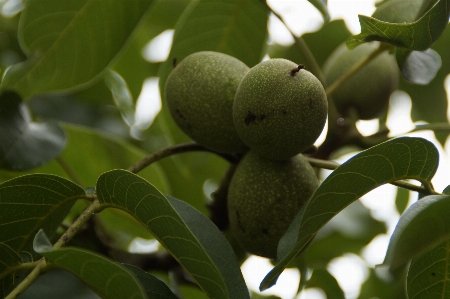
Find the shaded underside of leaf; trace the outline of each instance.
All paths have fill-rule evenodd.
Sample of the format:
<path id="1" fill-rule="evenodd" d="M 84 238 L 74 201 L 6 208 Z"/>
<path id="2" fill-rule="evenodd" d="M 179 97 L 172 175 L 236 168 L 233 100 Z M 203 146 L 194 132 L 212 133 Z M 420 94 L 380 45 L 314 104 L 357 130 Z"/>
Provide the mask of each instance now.
<path id="1" fill-rule="evenodd" d="M 64 131 L 56 125 L 43 123 L 35 123 L 31 121 L 31 116 L 27 106 L 22 101 L 19 95 L 14 92 L 6 91 L 0 95 L 0 168 L 12 170 L 27 170 L 41 165 L 55 158 L 64 148 L 66 141 Z"/>
<path id="2" fill-rule="evenodd" d="M 390 43 L 396 46 L 412 50 L 417 50 L 421 51 L 427 49 L 437 41 L 447 26 L 450 10 L 450 0 L 438 0 L 433 6 L 415 22 L 403 24 L 397 23 L 391 23 L 378 20 L 374 18 L 360 15 L 359 19 L 361 26 L 361 33 L 350 38 L 347 43 L 351 49 L 362 43 L 376 40 Z"/>
<path id="3" fill-rule="evenodd" d="M 64 91 L 82 86 L 97 78 L 117 55 L 126 43 L 131 34 L 152 2 L 151 0 L 116 1 L 112 0 L 79 0 L 69 1 L 47 0 L 28 0 L 22 13 L 19 25 L 19 36 L 22 48 L 27 52 L 31 59 L 25 63 L 14 66 L 6 75 L 3 86 L 15 89 L 26 98 L 32 94 L 54 91 Z"/>
<path id="4" fill-rule="evenodd" d="M 165 283 L 154 276 L 146 272 L 141 269 L 131 265 L 123 264 L 123 266 L 129 270 L 140 282 L 149 299 L 157 298 L 160 299 L 178 299 L 178 297 L 173 294 L 169 288 Z"/>
<path id="5" fill-rule="evenodd" d="M 3 243 L 0 243 L 0 296 L 1 294 L 3 299 L 11 291 L 14 286 L 14 268 L 18 266 L 22 263 L 21 259 L 18 253 L 16 252 L 7 245 Z"/>
<path id="6" fill-rule="evenodd" d="M 450 208 L 450 196 L 427 196 L 414 203 L 401 217 L 391 237 L 385 260 L 383 264 L 390 267 L 392 271 L 403 265 L 413 258 L 430 250 L 444 241 L 450 239 L 450 219 L 447 212 Z"/>
<path id="7" fill-rule="evenodd" d="M 74 274 L 90 287 L 103 298 L 114 299 L 137 298 L 147 298 L 143 289 L 138 279 L 127 269 L 121 265 L 110 260 L 98 254 L 77 248 L 67 248 L 53 249 L 42 230 L 38 232 L 34 241 L 34 247 L 35 251 L 42 255 L 51 263 Z"/>
<path id="8" fill-rule="evenodd" d="M 248 298 L 248 292 L 230 246 L 219 246 L 225 241 L 217 242 L 217 235 L 221 234 L 207 218 L 187 205 L 174 199 L 168 199 L 155 188 L 143 179 L 129 172 L 121 170 L 115 170 L 103 174 L 99 179 L 97 185 L 97 192 L 100 202 L 106 207 L 118 208 L 128 212 L 141 222 L 180 263 L 193 277 L 204 291 L 212 298 Z M 207 238 L 211 242 L 206 244 L 203 238 Z M 197 230 L 195 234 L 192 229 Z"/>
<path id="9" fill-rule="evenodd" d="M 328 22 L 330 19 L 330 17 L 327 6 L 327 0 L 308 0 L 309 2 L 317 8 L 322 15 L 324 19 L 325 22 Z"/>
<path id="10" fill-rule="evenodd" d="M 339 167 L 326 179 L 308 202 L 302 216 L 300 212 L 292 223 L 286 234 L 298 237 L 286 243 L 287 248 L 280 250 L 286 254 L 278 256 L 278 261 L 275 267 L 262 281 L 260 288 L 265 289 L 273 285 L 290 260 L 306 249 L 308 245 L 322 226 L 348 205 L 369 191 L 383 184 L 403 179 L 415 179 L 425 183 L 430 181 L 437 169 L 439 158 L 438 151 L 432 143 L 422 138 L 401 137 L 380 144 L 358 154 Z"/>
<path id="11" fill-rule="evenodd" d="M 54 175 L 40 174 L 33 174 L 16 178 L 5 182 L 0 185 L 0 242 L 3 242 L 17 252 L 23 251 L 32 252 L 32 243 L 34 236 L 39 229 L 44 228 L 51 237 L 69 212 L 76 198 L 82 197 L 85 193 L 83 189 L 77 185 L 63 178 Z"/>
<path id="12" fill-rule="evenodd" d="M 450 241 L 447 240 L 419 257 L 412 260 L 408 273 L 407 280 L 407 291 L 409 299 L 447 298 L 449 298 L 450 294 Z"/>

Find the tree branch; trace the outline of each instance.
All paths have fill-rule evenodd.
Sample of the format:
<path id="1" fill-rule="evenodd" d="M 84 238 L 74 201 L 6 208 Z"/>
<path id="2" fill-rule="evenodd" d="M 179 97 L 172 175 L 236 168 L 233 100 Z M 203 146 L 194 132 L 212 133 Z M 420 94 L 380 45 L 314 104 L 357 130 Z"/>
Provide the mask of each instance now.
<path id="1" fill-rule="evenodd" d="M 181 153 L 197 151 L 201 151 L 213 153 L 220 156 L 231 163 L 238 163 L 238 157 L 230 154 L 222 154 L 207 148 L 195 142 L 180 144 L 164 148 L 148 155 L 128 168 L 127 170 L 133 173 L 137 173 L 153 163 L 161 159 L 172 155 Z"/>

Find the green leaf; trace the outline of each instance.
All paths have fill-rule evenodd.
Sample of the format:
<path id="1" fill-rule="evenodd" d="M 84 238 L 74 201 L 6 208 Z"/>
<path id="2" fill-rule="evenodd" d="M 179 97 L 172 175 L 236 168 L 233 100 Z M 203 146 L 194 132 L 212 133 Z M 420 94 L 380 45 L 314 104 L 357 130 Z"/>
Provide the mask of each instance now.
<path id="1" fill-rule="evenodd" d="M 219 230 L 203 215 L 185 203 L 172 198 L 163 196 L 156 188 L 138 176 L 123 170 L 114 170 L 101 175 L 97 184 L 97 191 L 98 197 L 103 206 L 117 208 L 128 212 L 141 222 L 179 262 L 192 276 L 203 290 L 212 298 L 249 298 L 248 292 L 231 247 Z"/>
<path id="2" fill-rule="evenodd" d="M 148 154 L 148 153 L 117 136 L 93 129 L 82 126 L 67 124 L 62 125 L 66 133 L 68 141 L 66 147 L 61 155 L 62 160 L 81 181 L 82 186 L 95 186 L 97 178 L 103 173 L 109 170 L 120 168 L 125 169 L 141 159 Z M 154 163 L 139 173 L 142 177 L 151 182 L 164 193 L 171 193 L 170 187 L 167 181 L 165 173 L 158 163 Z M 54 174 L 70 179 L 65 171 L 62 164 L 56 161 L 52 161 L 42 167 L 33 170 L 33 172 Z M 1 182 L 25 173 L 10 172 L 4 171 L 0 173 Z"/>
<path id="3" fill-rule="evenodd" d="M 403 214 L 403 213 L 407 207 L 407 205 L 409 201 L 409 192 L 407 189 L 399 188 L 397 190 L 396 200 L 395 198 L 395 203 L 397 211 L 400 215 Z"/>
<path id="4" fill-rule="evenodd" d="M 308 0 L 311 4 L 317 8 L 322 15 L 324 19 L 325 22 L 329 22 L 330 21 L 330 17 L 327 6 L 327 0 Z"/>
<path id="5" fill-rule="evenodd" d="M 305 206 L 297 215 L 285 235 L 280 241 L 276 265 L 261 282 L 260 289 L 264 290 L 275 284 L 279 275 L 293 258 L 306 249 L 317 233 L 327 222 L 347 206 L 368 192 L 384 184 L 403 179 L 415 179 L 428 184 L 436 171 L 439 159 L 438 152 L 434 145 L 430 142 L 421 138 L 402 137 L 385 142 L 359 153 L 336 169 L 332 174 L 328 176 Z M 288 236 L 293 237 L 288 240 Z"/>
<path id="6" fill-rule="evenodd" d="M 260 62 L 263 56 L 267 35 L 267 30 L 268 10 L 262 1 L 246 0 L 197 0 L 192 2 L 184 12 L 176 24 L 172 49 L 168 59 L 162 66 L 160 72 L 160 82 L 161 91 L 163 92 L 166 79 L 173 67 L 173 60 L 180 62 L 190 54 L 201 51 L 214 51 L 224 53 L 232 56 L 240 60 L 251 67 Z"/>
<path id="7" fill-rule="evenodd" d="M 450 241 L 447 240 L 424 254 L 412 260 L 408 273 L 407 280 L 407 288 L 408 298 L 413 299 L 444 298 L 449 298 L 449 280 L 448 269 L 450 261 Z"/>
<path id="8" fill-rule="evenodd" d="M 315 269 L 312 274 L 311 278 L 307 282 L 305 288 L 314 288 L 316 287 L 321 289 L 327 294 L 327 298 L 340 299 L 345 299 L 344 293 L 337 281 L 335 277 L 329 273 L 327 269 Z"/>
<path id="9" fill-rule="evenodd" d="M 182 13 L 191 1 L 189 0 L 154 0 L 148 12 L 135 32 L 133 33 L 132 40 L 116 63 L 114 63 L 113 69 L 121 75 L 127 83 L 133 97 L 136 100 L 140 94 L 144 80 L 149 77 L 156 77 L 161 63 L 151 63 L 145 60 L 142 54 L 143 47 L 153 38 L 165 30 L 174 28 L 176 22 Z"/>
<path id="10" fill-rule="evenodd" d="M 405 79 L 411 83 L 425 85 L 430 83 L 435 77 L 442 65 L 442 61 L 440 55 L 435 51 L 431 49 L 428 49 L 424 51 L 404 51 L 398 47 L 396 50 L 396 58 L 402 74 Z"/>
<path id="11" fill-rule="evenodd" d="M 139 298 L 147 298 L 146 294 L 137 278 L 126 268 L 100 255 L 76 248 L 67 248 L 54 249 L 41 229 L 37 234 L 34 240 L 34 247 L 35 251 L 44 256 L 49 263 L 66 270 L 77 276 L 101 297 L 110 299 Z"/>
<path id="12" fill-rule="evenodd" d="M 29 56 L 29 61 L 13 66 L 7 73 L 2 84 L 3 88 L 14 89 L 26 99 L 34 94 L 56 91 L 68 91 L 85 86 L 97 78 L 116 57 L 125 44 L 152 2 L 151 0 L 116 1 L 112 0 L 76 0 L 70 1 L 48 0 L 28 0 L 22 13 L 19 25 L 19 37 L 23 51 Z"/>
<path id="13" fill-rule="evenodd" d="M 333 218 L 318 234 L 308 249 L 304 254 L 304 258 L 307 265 L 326 265 L 333 259 L 348 253 L 360 254 L 364 247 L 374 239 L 377 235 L 386 233 L 386 226 L 383 222 L 373 219 L 370 214 L 370 210 L 363 206 L 360 201 L 355 201 Z"/>
<path id="14" fill-rule="evenodd" d="M 34 236 L 39 229 L 45 229 L 51 238 L 62 221 L 67 215 L 76 199 L 84 196 L 85 192 L 82 188 L 68 180 L 54 175 L 37 174 L 19 177 L 0 184 L 0 242 L 4 243 L 17 252 L 23 251 L 32 252 L 32 244 Z"/>
<path id="15" fill-rule="evenodd" d="M 401 279 L 397 281 L 393 282 L 387 282 L 379 278 L 376 273 L 374 269 L 369 268 L 369 276 L 366 281 L 362 284 L 360 294 L 358 299 L 377 298 L 384 299 L 407 299 L 406 293 L 405 282 L 406 279 Z"/>
<path id="16" fill-rule="evenodd" d="M 61 128 L 56 125 L 32 122 L 30 113 L 27 107 L 22 101 L 19 95 L 10 91 L 5 91 L 0 96 L 0 168 L 15 170 L 27 170 L 41 165 L 55 158 L 63 149 L 65 145 L 65 135 Z"/>
<path id="17" fill-rule="evenodd" d="M 389 43 L 399 47 L 414 50 L 422 51 L 427 49 L 437 41 L 447 26 L 450 12 L 450 0 L 438 0 L 428 11 L 421 16 L 417 21 L 405 24 L 384 22 L 371 17 L 359 15 L 359 19 L 361 26 L 361 33 L 352 37 L 346 42 L 351 49 L 362 43 L 376 40 Z"/>
<path id="18" fill-rule="evenodd" d="M 7 294 L 11 291 L 14 286 L 14 273 L 18 266 L 20 266 L 22 263 L 21 259 L 18 253 L 12 249 L 7 245 L 3 243 L 0 243 L 0 294 L 3 299 Z"/>
<path id="19" fill-rule="evenodd" d="M 450 43 L 450 25 L 432 48 L 440 55 L 442 62 L 442 66 L 436 75 L 436 77 L 427 85 L 415 85 L 401 79 L 399 89 L 400 89 L 408 93 L 411 98 L 412 106 L 411 116 L 413 121 L 425 121 L 429 123 L 442 122 L 448 122 L 447 117 L 447 109 L 448 103 L 447 94 L 444 87 L 444 82 L 447 76 L 450 72 L 450 55 L 448 55 L 448 46 Z M 444 145 L 448 135 L 448 132 L 435 132 L 436 136 L 442 145 Z"/>
<path id="20" fill-rule="evenodd" d="M 146 272 L 141 269 L 131 265 L 121 264 L 126 268 L 138 279 L 149 299 L 155 298 L 156 299 L 178 299 L 171 291 L 165 283 L 154 276 Z"/>
<path id="21" fill-rule="evenodd" d="M 117 108 L 120 112 L 126 124 L 131 127 L 134 123 L 135 108 L 133 98 L 128 88 L 127 84 L 124 80 L 118 73 L 111 70 L 108 70 L 105 75 L 105 82 L 107 86 L 110 90 L 115 104 Z"/>
<path id="22" fill-rule="evenodd" d="M 375 11 L 372 15 L 373 18 L 383 21 L 391 23 L 410 23 L 416 21 L 420 16 L 421 9 L 424 3 L 424 0 L 410 0 L 406 1 L 402 0 L 387 0 L 375 5 L 377 6 Z"/>
<path id="23" fill-rule="evenodd" d="M 400 218 L 392 235 L 390 241 L 383 265 L 388 267 L 392 271 L 407 263 L 411 259 L 430 250 L 450 238 L 450 219 L 447 212 L 450 208 L 450 196 L 445 195 L 443 196 L 428 196 L 421 199 L 412 205 L 406 211 Z"/>

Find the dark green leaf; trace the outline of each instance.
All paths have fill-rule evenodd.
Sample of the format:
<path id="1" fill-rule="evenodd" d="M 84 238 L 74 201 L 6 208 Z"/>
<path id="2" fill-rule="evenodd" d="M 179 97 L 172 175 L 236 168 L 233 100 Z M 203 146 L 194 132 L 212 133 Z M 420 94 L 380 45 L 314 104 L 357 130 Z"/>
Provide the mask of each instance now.
<path id="1" fill-rule="evenodd" d="M 13 66 L 6 75 L 1 87 L 17 90 L 25 99 L 34 94 L 54 91 L 66 91 L 85 86 L 97 78 L 118 54 L 141 19 L 151 4 L 151 0 L 116 1 L 112 0 L 82 0 L 70 1 L 48 0 L 27 0 L 25 8 L 22 12 L 19 27 L 19 36 L 23 50 L 30 58 L 27 62 Z"/>
<path id="2" fill-rule="evenodd" d="M 184 12 L 176 24 L 172 49 L 168 59 L 162 66 L 160 74 L 160 85 L 162 93 L 163 91 L 166 79 L 173 67 L 173 60 L 175 59 L 179 62 L 190 54 L 201 51 L 214 51 L 224 53 L 232 56 L 242 61 L 246 64 L 251 67 L 260 62 L 262 58 L 267 36 L 267 28 L 268 10 L 262 1 L 246 0 L 203 0 L 201 1 L 193 1 Z"/>
<path id="3" fill-rule="evenodd" d="M 54 175 L 37 174 L 19 177 L 0 184 L 0 242 L 4 243 L 17 252 L 23 251 L 32 252 L 32 244 L 34 236 L 39 229 L 45 229 L 48 233 L 52 237 L 56 230 L 69 211 L 76 199 L 82 197 L 85 193 L 83 189 L 77 185 L 65 179 Z"/>
<path id="4" fill-rule="evenodd" d="M 449 251 L 450 245 L 450 241 L 447 240 L 424 254 L 412 260 L 408 273 L 407 280 L 407 292 L 410 299 L 446 298 L 449 298 L 450 291 L 449 282 L 448 266 L 450 262 Z"/>
<path id="5" fill-rule="evenodd" d="M 409 201 L 409 192 L 407 189 L 399 188 L 397 189 L 397 193 L 395 201 L 396 208 L 399 214 L 401 215 L 405 210 Z"/>
<path id="6" fill-rule="evenodd" d="M 248 298 L 248 292 L 231 247 L 219 230 L 203 215 L 185 203 L 172 198 L 165 198 L 157 189 L 141 178 L 131 173 L 121 170 L 114 170 L 101 175 L 97 184 L 97 192 L 100 202 L 106 207 L 118 208 L 128 212 L 141 222 L 180 263 L 192 276 L 203 290 L 210 296 L 216 298 Z"/>
<path id="7" fill-rule="evenodd" d="M 327 6 L 327 0 L 307 0 L 319 10 L 323 17 L 325 22 L 329 22 L 330 18 Z"/>
<path id="8" fill-rule="evenodd" d="M 286 234 L 280 241 L 276 266 L 262 281 L 260 288 L 265 290 L 276 283 L 277 278 L 291 260 L 300 253 L 305 250 L 322 226 L 348 205 L 366 193 L 386 183 L 404 179 L 415 179 L 428 184 L 436 171 L 439 159 L 438 152 L 434 145 L 425 139 L 419 138 L 402 137 L 382 143 L 358 154 L 336 169 L 320 186 L 313 196 L 295 218 Z M 287 236 L 294 236 L 289 240 Z"/>
<path id="9" fill-rule="evenodd" d="M 397 61 L 403 76 L 406 80 L 412 83 L 417 84 L 425 85 L 430 83 L 435 77 L 438 71 L 442 65 L 442 61 L 440 55 L 435 51 L 431 49 L 428 49 L 424 51 L 404 51 L 397 47 L 396 54 Z"/>
<path id="10" fill-rule="evenodd" d="M 448 211 L 450 208 L 450 196 L 445 195 L 443 196 L 428 196 L 421 199 L 412 205 L 406 211 L 401 217 L 397 225 L 391 238 L 383 265 L 388 266 L 390 270 L 394 270 L 405 264 L 413 258 L 430 250 L 450 238 L 450 217 L 448 217 Z"/>
<path id="11" fill-rule="evenodd" d="M 316 287 L 321 289 L 327 294 L 327 298 L 340 299 L 345 299 L 344 293 L 337 281 L 335 277 L 330 274 L 326 269 L 315 269 L 313 272 L 311 277 L 306 284 L 305 288 L 314 288 Z"/>
<path id="12" fill-rule="evenodd" d="M 7 245 L 3 243 L 0 243 L 0 294 L 3 299 L 7 294 L 11 291 L 14 286 L 14 273 L 17 268 L 22 262 L 20 257 L 18 253 L 12 249 Z"/>
<path id="13" fill-rule="evenodd" d="M 149 299 L 178 299 L 171 291 L 165 283 L 154 276 L 134 266 L 130 265 L 123 264 L 123 266 L 129 270 L 138 279 Z"/>
<path id="14" fill-rule="evenodd" d="M 0 96 L 0 168 L 4 168 L 12 170 L 27 170 L 41 165 L 55 158 L 63 149 L 65 145 L 65 136 L 63 130 L 57 126 L 49 124 L 32 122 L 30 113 L 26 105 L 22 101 L 19 95 L 10 91 L 5 91 Z"/>
<path id="15" fill-rule="evenodd" d="M 346 42 L 351 49 L 362 43 L 376 40 L 390 43 L 398 47 L 414 50 L 422 51 L 427 49 L 437 41 L 447 26 L 450 12 L 450 0 L 438 0 L 433 6 L 420 17 L 417 21 L 409 23 L 391 23 L 378 20 L 370 17 L 359 15 L 359 19 L 361 26 L 361 33 L 352 37 Z"/>
<path id="16" fill-rule="evenodd" d="M 83 282 L 70 272 L 57 268 L 49 271 L 42 275 L 27 288 L 24 293 L 20 295 L 19 299 L 34 299 L 38 298 L 53 299 L 100 299 L 100 297 L 95 293 Z"/>
<path id="17" fill-rule="evenodd" d="M 42 255 L 52 264 L 60 268 L 67 270 L 78 277 L 99 295 L 103 298 L 113 299 L 138 298 L 147 298 L 146 294 L 137 278 L 126 268 L 100 255 L 77 248 L 68 248 L 53 249 L 47 238 L 41 229 L 35 237 L 33 245 L 35 251 Z"/>

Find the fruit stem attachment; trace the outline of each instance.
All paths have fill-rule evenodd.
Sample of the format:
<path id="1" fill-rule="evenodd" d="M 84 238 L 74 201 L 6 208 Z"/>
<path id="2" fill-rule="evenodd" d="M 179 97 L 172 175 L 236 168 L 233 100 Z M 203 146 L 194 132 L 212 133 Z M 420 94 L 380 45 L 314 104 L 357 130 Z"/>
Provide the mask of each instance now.
<path id="1" fill-rule="evenodd" d="M 441 193 L 437 192 L 432 188 L 430 184 L 426 184 L 424 187 L 415 185 L 405 181 L 396 181 L 389 184 L 402 188 L 417 192 L 428 195 L 442 195 Z M 334 170 L 340 166 L 340 164 L 336 162 L 328 160 L 316 159 L 318 158 L 305 157 L 312 166 L 330 170 Z"/>
<path id="2" fill-rule="evenodd" d="M 231 163 L 238 163 L 238 157 L 233 155 L 227 154 L 222 154 L 207 148 L 195 142 L 180 144 L 161 149 L 146 156 L 134 164 L 130 166 L 127 170 L 135 174 L 142 170 L 153 163 L 161 159 L 175 154 L 187 152 L 198 151 L 203 151 L 212 153 L 216 154 L 220 156 L 226 160 Z"/>
<path id="3" fill-rule="evenodd" d="M 337 89 L 339 87 L 346 81 L 355 74 L 363 67 L 384 51 L 390 48 L 390 45 L 384 44 L 386 43 L 381 43 L 378 48 L 369 55 L 366 57 L 362 59 L 351 67 L 344 75 L 340 77 L 331 84 L 325 90 L 327 97 L 328 97 L 334 93 Z"/>
<path id="4" fill-rule="evenodd" d="M 304 65 L 303 64 L 299 64 L 298 66 L 290 71 L 290 75 L 293 76 L 297 75 L 295 74 L 297 73 L 302 69 L 304 69 Z"/>

